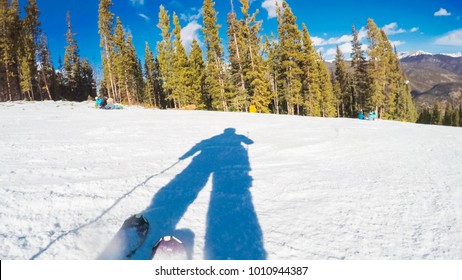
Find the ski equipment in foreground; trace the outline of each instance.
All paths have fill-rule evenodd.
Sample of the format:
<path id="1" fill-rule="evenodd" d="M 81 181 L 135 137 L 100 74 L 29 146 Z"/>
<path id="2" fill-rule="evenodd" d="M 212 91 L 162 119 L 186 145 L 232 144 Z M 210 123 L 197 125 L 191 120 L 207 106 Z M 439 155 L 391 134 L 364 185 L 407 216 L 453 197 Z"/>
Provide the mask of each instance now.
<path id="1" fill-rule="evenodd" d="M 104 252 L 100 255 L 99 259 L 130 259 L 139 247 L 142 245 L 146 238 L 149 228 L 149 223 L 147 219 L 141 214 L 136 214 L 125 220 L 121 228 L 117 233 Z"/>
<path id="2" fill-rule="evenodd" d="M 152 260 L 187 260 L 187 253 L 185 248 L 182 242 L 177 238 L 173 236 L 164 236 L 153 246 L 152 253 Z"/>

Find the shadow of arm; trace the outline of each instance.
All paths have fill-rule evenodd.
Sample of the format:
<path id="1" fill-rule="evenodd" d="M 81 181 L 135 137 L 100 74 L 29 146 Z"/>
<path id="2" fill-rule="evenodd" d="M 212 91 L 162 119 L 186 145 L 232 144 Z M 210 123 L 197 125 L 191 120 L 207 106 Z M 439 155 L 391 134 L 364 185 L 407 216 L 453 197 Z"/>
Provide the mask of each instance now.
<path id="1" fill-rule="evenodd" d="M 202 150 L 202 142 L 200 142 L 193 147 L 178 159 L 181 160 L 187 159 L 187 158 L 192 156 L 201 150 Z"/>

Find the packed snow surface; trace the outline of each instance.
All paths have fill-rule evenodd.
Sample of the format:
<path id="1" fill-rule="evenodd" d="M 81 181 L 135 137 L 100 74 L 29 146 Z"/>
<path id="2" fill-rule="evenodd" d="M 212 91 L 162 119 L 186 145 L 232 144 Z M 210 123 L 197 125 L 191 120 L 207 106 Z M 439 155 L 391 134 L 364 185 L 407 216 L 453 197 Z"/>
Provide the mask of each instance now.
<path id="1" fill-rule="evenodd" d="M 462 129 L 388 121 L 372 121 L 238 113 L 162 110 L 129 107 L 122 110 L 96 110 L 92 103 L 50 102 L 0 103 L 0 259 L 96 259 L 101 257 L 125 220 L 135 213 L 143 213 L 151 223 L 147 239 L 132 258 L 139 259 L 150 258 L 150 250 L 160 236 L 174 235 L 183 240 L 191 259 L 261 259 L 284 260 L 307 259 L 462 259 Z"/>

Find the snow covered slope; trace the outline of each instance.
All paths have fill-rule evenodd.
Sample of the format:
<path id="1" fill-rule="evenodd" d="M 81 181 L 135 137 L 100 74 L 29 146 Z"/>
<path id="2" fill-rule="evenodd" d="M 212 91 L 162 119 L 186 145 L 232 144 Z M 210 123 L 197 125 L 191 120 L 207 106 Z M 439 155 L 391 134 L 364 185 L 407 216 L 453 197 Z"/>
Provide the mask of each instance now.
<path id="1" fill-rule="evenodd" d="M 363 121 L 351 119 L 331 119 L 254 114 L 187 111 L 162 111 L 133 107 L 122 110 L 97 110 L 89 103 L 43 102 L 39 103 L 0 103 L 0 259 L 95 259 L 102 253 L 125 219 L 134 213 L 144 212 L 151 224 L 150 235 L 134 258 L 145 259 L 158 235 L 174 233 L 183 239 L 194 259 L 320 259 L 462 259 L 462 132 L 461 128 L 429 126 L 387 121 Z"/>

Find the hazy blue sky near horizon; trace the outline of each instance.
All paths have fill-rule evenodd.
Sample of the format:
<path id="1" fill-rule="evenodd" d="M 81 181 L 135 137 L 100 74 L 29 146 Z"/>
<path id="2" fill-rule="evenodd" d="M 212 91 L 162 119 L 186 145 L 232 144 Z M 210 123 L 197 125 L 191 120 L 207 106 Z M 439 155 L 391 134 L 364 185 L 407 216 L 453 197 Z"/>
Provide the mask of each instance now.
<path id="1" fill-rule="evenodd" d="M 378 26 L 384 29 L 399 52 L 421 50 L 433 53 L 453 53 L 462 51 L 462 0 L 443 0 L 431 1 L 425 0 L 351 1 L 329 0 L 320 1 L 286 0 L 296 17 L 300 28 L 302 23 L 306 24 L 317 48 L 327 60 L 332 59 L 337 44 L 342 50 L 348 60 L 351 47 L 351 27 L 353 23 L 359 31 L 363 44 L 367 45 L 365 26 L 368 18 L 372 18 Z M 193 38 L 204 41 L 200 29 L 203 25 L 201 11 L 203 0 L 190 0 L 186 1 L 174 0 L 113 0 L 112 12 L 121 19 L 126 30 L 131 33 L 139 58 L 144 59 L 145 41 L 149 42 L 151 49 L 155 52 L 156 42 L 160 40 L 160 31 L 157 27 L 159 6 L 164 5 L 171 15 L 176 12 L 180 18 L 183 29 L 182 38 L 187 48 L 190 44 Z M 98 10 L 99 0 L 36 0 L 41 13 L 40 18 L 43 30 L 47 35 L 53 60 L 56 66 L 59 57 L 63 58 L 64 53 L 66 26 L 66 12 L 70 10 L 73 29 L 82 57 L 88 57 L 94 67 L 99 67 L 101 62 L 98 29 Z M 275 5 L 278 0 L 251 0 L 251 12 L 260 9 L 257 19 L 263 21 L 262 35 L 272 33 L 277 34 L 277 20 L 275 16 Z M 216 0 L 215 7 L 219 14 L 218 21 L 221 26 L 220 33 L 223 43 L 227 45 L 226 30 L 226 18 L 231 9 L 230 0 Z M 239 15 L 240 5 L 239 0 L 234 0 L 235 8 Z M 22 7 L 26 6 L 27 0 L 19 0 Z"/>

